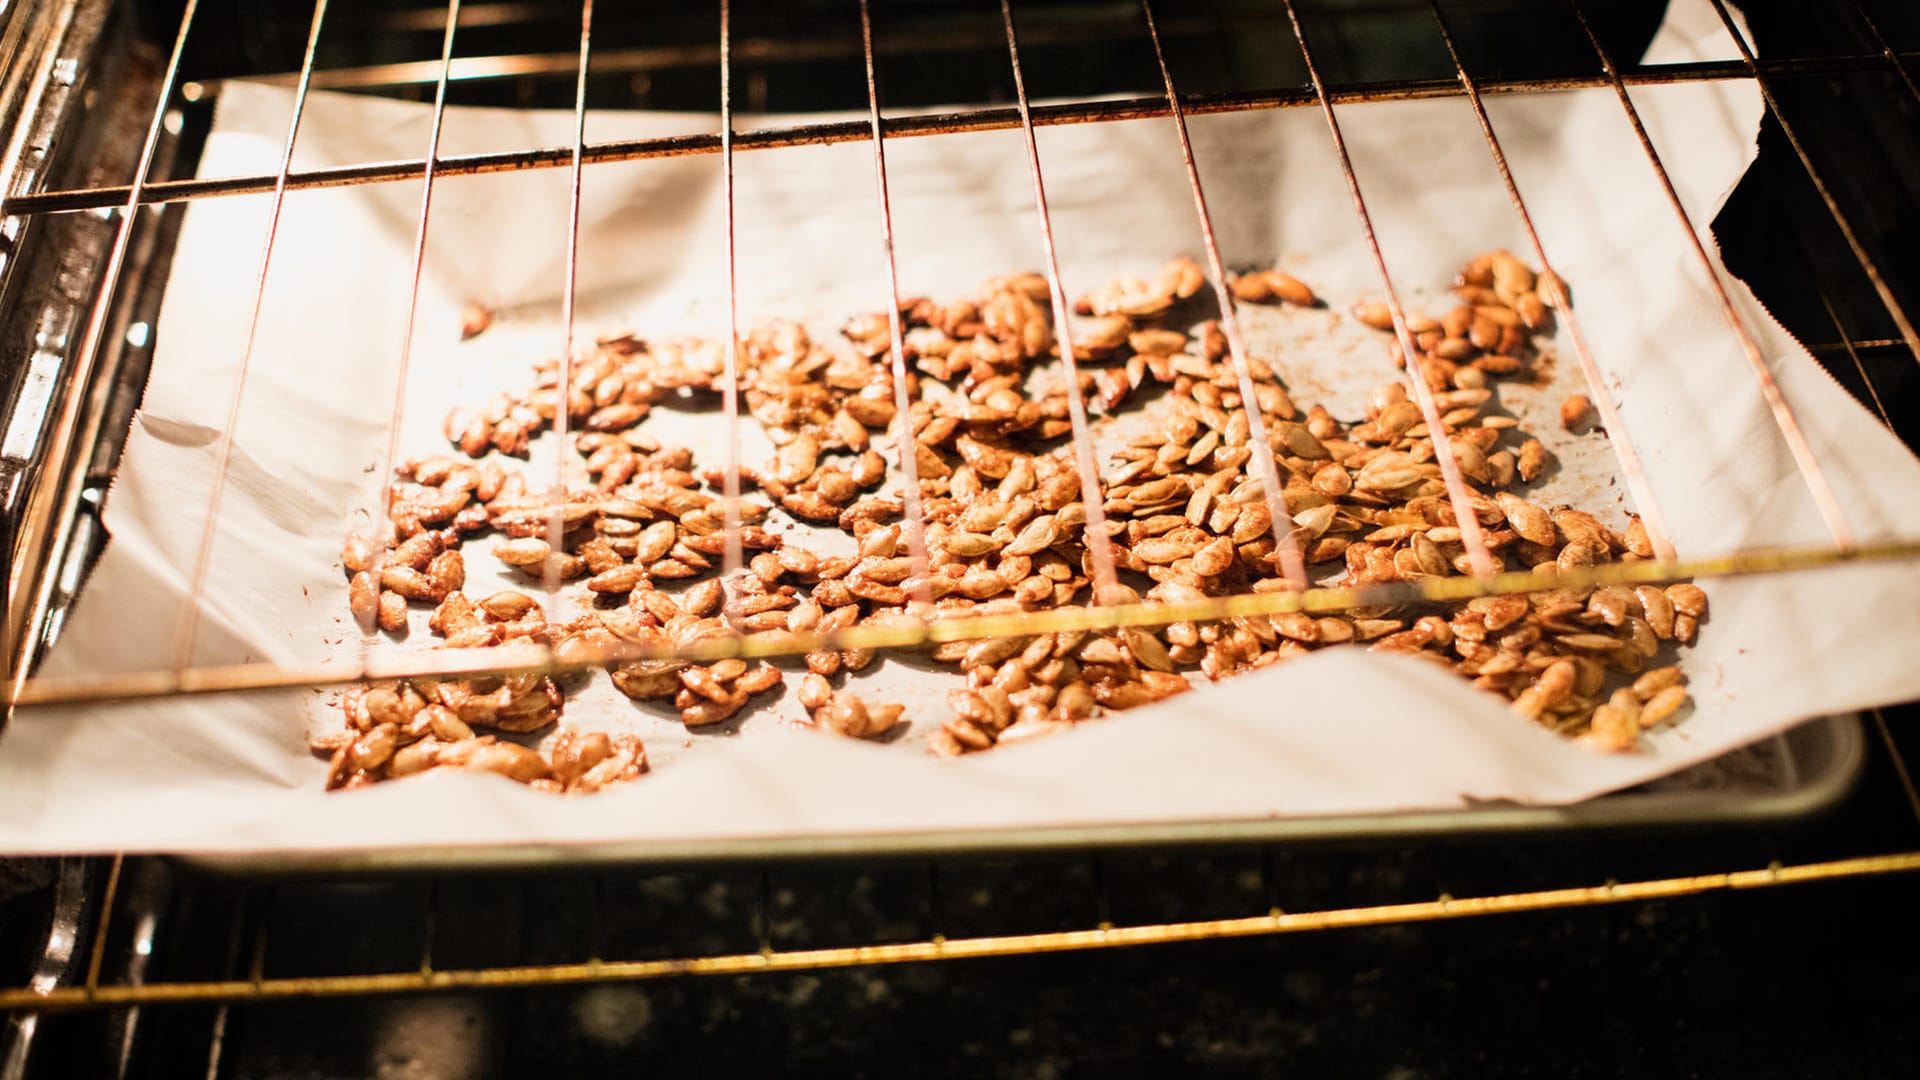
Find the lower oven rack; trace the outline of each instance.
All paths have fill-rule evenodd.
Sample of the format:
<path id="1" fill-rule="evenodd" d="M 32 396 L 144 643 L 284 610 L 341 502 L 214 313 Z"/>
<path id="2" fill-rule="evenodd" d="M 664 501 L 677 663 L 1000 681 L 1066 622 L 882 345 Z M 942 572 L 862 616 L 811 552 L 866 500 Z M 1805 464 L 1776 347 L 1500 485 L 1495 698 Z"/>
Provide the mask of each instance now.
<path id="1" fill-rule="evenodd" d="M 227 876 L 151 856 L 69 861 L 61 879 L 54 931 L 34 983 L 0 990 L 0 1008 L 38 1014 L 124 1015 L 154 1006 L 216 1005 L 225 1009 L 280 1000 L 547 988 L 1087 951 L 1336 930 L 1656 901 L 1920 871 L 1920 803 L 1886 719 L 1875 712 L 1862 723 L 1835 723 L 1837 760 L 1828 781 L 1844 790 L 1865 764 L 1871 781 L 1862 793 L 1825 802 L 1809 824 L 1805 799 L 1781 805 L 1781 820 L 1728 822 L 1722 806 L 1676 829 L 1649 832 L 1635 814 L 1611 819 L 1605 801 L 1562 811 L 1465 812 L 1487 834 L 1462 834 L 1460 821 L 1383 819 L 1387 834 L 1279 838 L 1208 835 L 1200 846 L 1155 847 L 1155 835 L 1034 846 L 1016 853 L 820 851 L 796 861 L 789 850 L 619 868 L 540 862 L 482 868 L 413 857 L 396 876 L 390 867 L 285 867 L 289 874 Z M 1202 881 L 1228 883 L 1195 901 Z"/>

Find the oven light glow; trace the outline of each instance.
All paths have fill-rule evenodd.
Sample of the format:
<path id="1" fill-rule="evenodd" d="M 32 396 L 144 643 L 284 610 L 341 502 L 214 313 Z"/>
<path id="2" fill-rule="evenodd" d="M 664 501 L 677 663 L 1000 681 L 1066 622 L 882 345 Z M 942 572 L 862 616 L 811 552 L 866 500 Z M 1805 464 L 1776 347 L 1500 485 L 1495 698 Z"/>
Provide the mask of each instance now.
<path id="1" fill-rule="evenodd" d="M 133 951 L 137 956 L 147 957 L 152 955 L 157 921 L 154 913 L 146 912 L 141 917 L 136 925 L 133 943 Z"/>

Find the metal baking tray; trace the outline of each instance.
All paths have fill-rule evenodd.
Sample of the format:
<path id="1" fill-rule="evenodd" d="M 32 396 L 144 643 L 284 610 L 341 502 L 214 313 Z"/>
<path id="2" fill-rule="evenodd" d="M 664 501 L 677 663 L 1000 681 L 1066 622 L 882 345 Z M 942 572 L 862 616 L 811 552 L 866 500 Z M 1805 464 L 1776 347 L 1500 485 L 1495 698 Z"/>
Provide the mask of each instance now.
<path id="1" fill-rule="evenodd" d="M 182 858 L 184 863 L 211 872 L 261 874 L 385 872 L 576 865 L 583 863 L 653 863 L 1098 848 L 1246 842 L 1302 843 L 1424 836 L 1776 823 L 1817 813 L 1844 798 L 1862 772 L 1866 741 L 1857 715 L 1817 719 L 1741 753 L 1746 771 L 1737 785 L 1712 782 L 1724 762 L 1711 763 L 1656 784 L 1566 807 L 1535 807 L 1496 803 L 1438 812 L 1132 823 L 1079 827 L 761 837 L 669 843 L 377 849 L 326 853 L 216 853 Z M 103 418 L 77 528 L 52 555 L 60 585 L 45 637 L 51 640 L 93 557 L 106 540 L 97 516 L 117 461 L 118 447 L 144 386 L 149 341 L 126 328 L 155 325 L 175 233 L 186 208 L 176 204 L 142 213 L 114 299 L 110 346 L 103 351 L 89 403 Z M 59 220 L 73 236 L 44 235 L 14 254 L 0 280 L 0 327 L 10 341 L 50 325 L 71 326 L 82 317 L 99 280 L 107 230 L 93 214 Z M 100 93 L 61 104 L 42 124 L 81 131 L 75 145 L 100 141 L 117 104 L 136 99 L 149 71 L 118 72 L 95 66 L 89 74 Z M 64 387 L 61 356 L 49 356 L 37 382 L 46 396 L 17 394 L 9 428 L 26 451 L 0 471 L 10 479 L 37 466 L 44 451 L 42 419 Z M 189 169 L 211 113 L 210 101 L 183 111 L 179 138 L 162 140 L 155 172 Z M 82 13 L 106 21 L 107 5 L 84 2 Z M 123 164 L 94 163 L 94 172 L 110 173 Z M 105 38 L 129 28 L 109 25 Z"/>
<path id="2" fill-rule="evenodd" d="M 1297 844 L 1521 833 L 1544 834 L 1718 826 L 1764 826 L 1802 819 L 1833 808 L 1854 788 L 1864 768 L 1867 741 L 1857 713 L 1815 719 L 1754 746 L 1642 787 L 1568 806 L 1544 807 L 1492 802 L 1456 810 L 1311 817 L 1280 817 L 1125 823 L 1076 827 L 778 836 L 624 844 L 475 846 L 376 849 L 315 853 L 205 853 L 179 857 L 181 864 L 209 873 L 232 875 L 282 875 L 438 872 L 577 867 L 586 864 L 675 864 L 859 857 L 917 856 L 1255 843 Z M 1737 788 L 1729 790 L 1729 773 L 1736 760 L 1741 767 Z"/>

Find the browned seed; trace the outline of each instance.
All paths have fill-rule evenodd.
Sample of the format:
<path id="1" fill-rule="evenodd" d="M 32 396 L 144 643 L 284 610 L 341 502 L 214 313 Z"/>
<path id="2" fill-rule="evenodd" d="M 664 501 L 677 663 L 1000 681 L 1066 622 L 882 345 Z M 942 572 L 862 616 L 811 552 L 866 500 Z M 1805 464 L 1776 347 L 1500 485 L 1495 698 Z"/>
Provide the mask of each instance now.
<path id="1" fill-rule="evenodd" d="M 1678 666 L 1668 666 L 1647 671 L 1636 678 L 1632 686 L 1633 691 L 1643 702 L 1649 701 L 1660 692 L 1683 681 L 1683 676 Z"/>
<path id="2" fill-rule="evenodd" d="M 1521 446 L 1517 464 L 1519 474 L 1522 480 L 1530 482 L 1543 474 L 1548 462 L 1548 454 L 1543 444 L 1537 439 L 1530 438 Z"/>
<path id="3" fill-rule="evenodd" d="M 873 557 L 862 560 L 854 569 L 850 576 L 886 584 L 898 584 L 906 580 L 913 570 L 913 561 L 909 556 L 898 555 L 891 557 Z"/>
<path id="4" fill-rule="evenodd" d="M 495 546 L 492 552 L 499 560 L 510 565 L 523 567 L 539 565 L 553 552 L 545 539 L 530 536 L 507 540 Z"/>
<path id="5" fill-rule="evenodd" d="M 1638 747 L 1639 719 L 1609 705 L 1601 705 L 1594 711 L 1588 732 L 1580 738 L 1584 744 L 1594 749 L 1606 752 L 1621 753 L 1631 752 Z"/>
<path id="6" fill-rule="evenodd" d="M 1331 644 L 1343 643 L 1355 639 L 1355 630 L 1352 624 L 1345 619 L 1329 616 L 1312 620 L 1314 627 L 1314 633 L 1319 642 Z M 1288 636 L 1297 640 L 1310 640 L 1305 637 L 1296 637 L 1296 633 L 1304 633 L 1303 628 L 1295 633 L 1289 633 L 1282 625 L 1280 619 L 1275 617 L 1275 626 Z"/>
<path id="7" fill-rule="evenodd" d="M 1559 410 L 1560 425 L 1566 430 L 1574 431 L 1585 425 L 1592 412 L 1592 403 L 1586 395 L 1577 393 L 1569 396 L 1561 403 Z"/>
<path id="8" fill-rule="evenodd" d="M 1033 555 L 1053 545 L 1059 539 L 1059 527 L 1056 515 L 1042 514 L 1029 521 L 1015 538 L 1004 550 L 1003 554 L 1010 556 L 1022 556 Z"/>
<path id="9" fill-rule="evenodd" d="M 673 521 L 658 521 L 646 526 L 638 535 L 631 558 L 643 564 L 654 562 L 666 557 L 672 549 L 677 537 L 677 527 Z"/>
<path id="10" fill-rule="evenodd" d="M 433 579 L 421 571 L 403 565 L 386 567 L 381 573 L 380 584 L 383 589 L 399 595 L 406 599 L 439 603 L 445 596 L 445 590 L 438 588 Z"/>
<path id="11" fill-rule="evenodd" d="M 1237 300 L 1256 303 L 1273 299 L 1272 287 L 1265 274 L 1256 272 L 1239 276 L 1229 282 L 1229 289 Z"/>
<path id="12" fill-rule="evenodd" d="M 1136 662 L 1149 669 L 1169 673 L 1174 671 L 1174 664 L 1164 645 L 1154 633 L 1143 627 L 1131 627 L 1121 631 L 1121 639 Z"/>
<path id="13" fill-rule="evenodd" d="M 695 694 L 685 699 L 676 695 L 676 704 L 681 710 L 681 721 L 689 727 L 705 726 L 720 723 L 731 717 L 745 705 L 748 694 L 735 692 L 715 701 Z"/>
<path id="14" fill-rule="evenodd" d="M 1299 306 L 1314 306 L 1317 302 L 1317 298 L 1312 289 L 1303 282 L 1289 274 L 1278 270 L 1266 272 L 1267 285 L 1273 296 L 1287 303 Z"/>
<path id="15" fill-rule="evenodd" d="M 374 628 L 379 610 L 380 584 L 371 572 L 363 570 L 354 574 L 349 584 L 349 606 L 354 617 L 364 630 L 369 632 Z"/>
<path id="16" fill-rule="evenodd" d="M 448 594 L 463 587 L 466 575 L 463 556 L 457 550 L 448 550 L 434 556 L 424 572 L 442 600 Z"/>
<path id="17" fill-rule="evenodd" d="M 1001 544 L 992 537 L 985 534 L 969 532 L 955 532 L 947 535 L 942 542 L 944 549 L 951 554 L 964 558 L 973 558 L 989 554 L 999 549 Z"/>
<path id="18" fill-rule="evenodd" d="M 1553 545 L 1553 521 L 1546 511 L 1510 492 L 1494 492 L 1494 501 L 1513 529 L 1534 544 Z"/>
<path id="19" fill-rule="evenodd" d="M 1650 537 L 1643 522 L 1638 516 L 1633 516 L 1623 537 L 1623 543 L 1627 551 L 1643 558 L 1652 558 L 1655 554 Z"/>
<path id="20" fill-rule="evenodd" d="M 833 695 L 833 689 L 825 677 L 817 673 L 810 672 L 802 678 L 795 696 L 802 706 L 810 711 L 819 709 L 828 703 Z"/>
<path id="21" fill-rule="evenodd" d="M 815 574 L 819 570 L 820 560 L 816 554 L 803 548 L 788 544 L 780 547 L 774 553 L 783 569 L 796 575 L 807 576 Z"/>
<path id="22" fill-rule="evenodd" d="M 1594 633 L 1571 633 L 1562 635 L 1557 638 L 1559 643 L 1567 648 L 1583 652 L 1604 653 L 1611 653 L 1620 647 L 1621 642 L 1612 636 Z"/>
<path id="23" fill-rule="evenodd" d="M 1018 637 L 985 638 L 976 642 L 966 643 L 960 658 L 963 667 L 970 669 L 995 666 L 1014 656 L 1018 655 L 1032 643 L 1029 639 Z M 1045 641 L 1045 638 L 1032 640 Z"/>
<path id="24" fill-rule="evenodd" d="M 682 687 L 677 673 L 686 665 L 678 661 L 638 661 L 620 665 L 613 673 L 615 687 L 628 696 L 637 700 L 655 699 L 672 696 Z"/>
<path id="25" fill-rule="evenodd" d="M 438 704 L 428 704 L 420 710 L 419 718 L 425 721 L 428 730 L 432 737 L 445 742 L 457 742 L 475 737 L 472 728 L 452 710 Z"/>
<path id="26" fill-rule="evenodd" d="M 708 579 L 693 586 L 684 594 L 680 602 L 681 607 L 689 614 L 699 618 L 709 618 L 719 613 L 725 597 L 723 585 L 716 579 Z"/>
<path id="27" fill-rule="evenodd" d="M 1631 589 L 1624 586 L 1615 585 L 1596 589 L 1588 599 L 1587 611 L 1609 626 L 1619 627 L 1625 624 L 1629 615 L 1639 616 L 1641 605 Z"/>
<path id="28" fill-rule="evenodd" d="M 818 715 L 819 722 L 841 734 L 858 738 L 871 738 L 883 734 L 896 725 L 905 708 L 899 704 L 870 705 L 853 693 L 843 691 L 835 694 Z"/>
<path id="29" fill-rule="evenodd" d="M 464 760 L 463 767 L 469 770 L 491 772 L 522 783 L 530 783 L 550 776 L 551 771 L 546 761 L 535 751 L 511 742 L 494 742 L 476 749 Z"/>
<path id="30" fill-rule="evenodd" d="M 1696 585 L 1688 583 L 1678 583 L 1667 587 L 1666 594 L 1678 614 L 1692 617 L 1695 621 L 1706 616 L 1708 603 L 1706 593 Z"/>
<path id="31" fill-rule="evenodd" d="M 738 690 L 750 695 L 758 694 L 771 689 L 782 682 L 781 672 L 773 666 L 763 663 L 756 667 L 747 671 L 739 676 L 735 685 Z"/>
<path id="32" fill-rule="evenodd" d="M 485 305 L 473 301 L 462 309 L 460 333 L 462 341 L 469 340 L 482 334 L 491 326 L 493 319 L 493 311 Z"/>
<path id="33" fill-rule="evenodd" d="M 1140 484 L 1127 495 L 1136 508 L 1158 506 L 1175 501 L 1184 502 L 1190 493 L 1185 478 L 1177 476 L 1171 476 Z"/>
<path id="34" fill-rule="evenodd" d="M 1157 565 L 1170 564 L 1193 555 L 1198 546 L 1190 541 L 1181 541 L 1164 538 L 1153 538 L 1134 545 L 1131 553 L 1145 563 Z"/>
<path id="35" fill-rule="evenodd" d="M 974 569 L 964 574 L 953 590 L 968 599 L 979 601 L 991 599 L 1008 588 L 1008 582 L 999 572 L 986 569 Z"/>
<path id="36" fill-rule="evenodd" d="M 438 533 L 424 532 L 409 538 L 397 546 L 386 561 L 386 566 L 404 566 L 412 569 L 424 571 L 433 557 L 441 551 L 442 544 Z"/>
<path id="37" fill-rule="evenodd" d="M 395 592 L 382 592 L 378 602 L 378 625 L 381 630 L 389 632 L 399 632 L 408 629 L 408 614 L 406 598 Z"/>
<path id="38" fill-rule="evenodd" d="M 619 403 L 594 410 L 587 419 L 586 426 L 591 431 L 616 431 L 630 427 L 640 421 L 650 409 L 644 403 Z"/>
<path id="39" fill-rule="evenodd" d="M 1236 552 L 1233 540 L 1228 537 L 1220 537 L 1202 546 L 1192 554 L 1192 563 L 1194 572 L 1203 577 L 1216 577 L 1226 572 L 1234 564 Z"/>
<path id="40" fill-rule="evenodd" d="M 1644 617 L 1655 635 L 1662 640 L 1670 640 L 1674 637 L 1675 608 L 1666 591 L 1656 586 L 1641 585 L 1635 587 L 1633 591 L 1642 608 Z"/>
<path id="41" fill-rule="evenodd" d="M 341 560 L 343 567 L 349 575 L 356 575 L 367 570 L 372 566 L 380 551 L 380 545 L 371 538 L 357 534 L 349 535 L 343 545 Z"/>
<path id="42" fill-rule="evenodd" d="M 1685 704 L 1688 698 L 1688 691 L 1684 685 L 1672 684 L 1661 689 L 1648 698 L 1638 717 L 1640 725 L 1644 728 L 1651 728 L 1667 720 Z"/>
<path id="43" fill-rule="evenodd" d="M 1160 329 L 1144 329 L 1133 331 L 1128 338 L 1128 345 L 1134 352 L 1167 355 L 1172 355 L 1183 351 L 1187 342 L 1187 335 L 1176 330 Z"/>
<path id="44" fill-rule="evenodd" d="M 1350 492 L 1352 488 L 1352 477 L 1344 467 L 1338 464 L 1326 464 L 1315 470 L 1312 481 L 1314 487 L 1324 494 L 1337 498 Z"/>
<path id="45" fill-rule="evenodd" d="M 1390 331 L 1394 329 L 1390 306 L 1382 302 L 1369 302 L 1356 305 L 1353 311 L 1355 318 L 1363 324 L 1376 330 Z"/>
<path id="46" fill-rule="evenodd" d="M 629 564 L 609 569 L 588 579 L 585 586 L 592 592 L 606 594 L 621 594 L 630 592 L 639 587 L 647 578 L 646 571 L 641 566 Z"/>

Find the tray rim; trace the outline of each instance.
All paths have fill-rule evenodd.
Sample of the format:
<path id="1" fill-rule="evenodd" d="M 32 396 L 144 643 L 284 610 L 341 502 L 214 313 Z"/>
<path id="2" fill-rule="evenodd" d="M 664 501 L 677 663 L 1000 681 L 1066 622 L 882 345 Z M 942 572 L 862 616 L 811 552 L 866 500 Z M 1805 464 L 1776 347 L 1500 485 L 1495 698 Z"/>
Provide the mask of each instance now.
<path id="1" fill-rule="evenodd" d="M 1172 822 L 1129 822 L 1089 825 L 748 837 L 570 845 L 475 845 L 380 848 L 331 852 L 204 852 L 161 854 L 187 869 L 218 876 L 335 876 L 555 870 L 624 866 L 664 867 L 728 863 L 1042 854 L 1047 852 L 1218 846 L 1252 843 L 1316 844 L 1333 842 L 1463 838 L 1523 833 L 1576 835 L 1607 830 L 1778 824 L 1811 816 L 1834 806 L 1853 789 L 1865 767 L 1867 737 L 1858 712 L 1813 718 L 1773 737 L 1781 749 L 1782 790 L 1732 795 L 1710 791 L 1620 793 L 1562 807 L 1493 803 L 1457 809 L 1320 816 L 1243 818 Z M 1801 757 L 1815 757 L 1806 769 Z"/>

